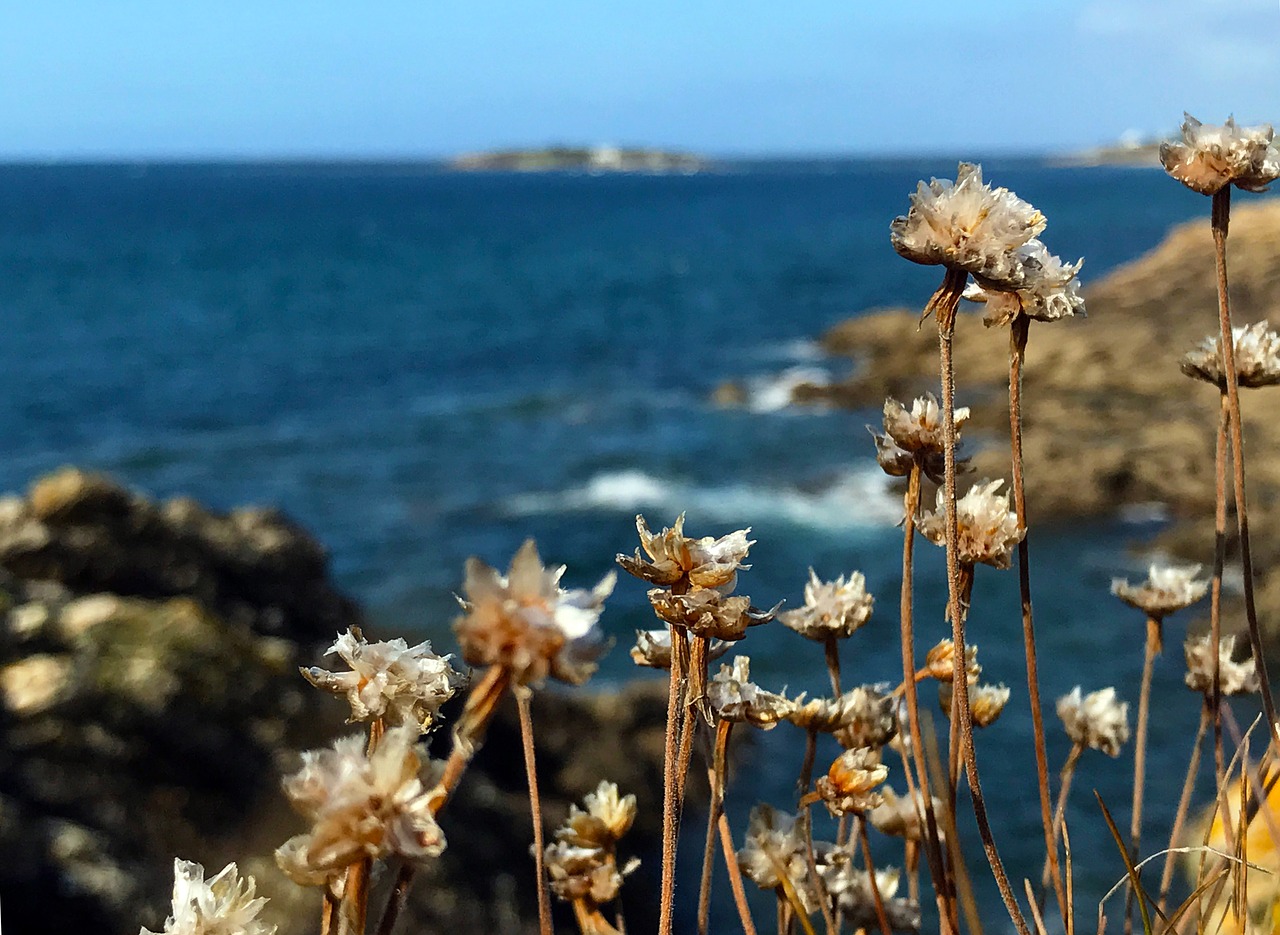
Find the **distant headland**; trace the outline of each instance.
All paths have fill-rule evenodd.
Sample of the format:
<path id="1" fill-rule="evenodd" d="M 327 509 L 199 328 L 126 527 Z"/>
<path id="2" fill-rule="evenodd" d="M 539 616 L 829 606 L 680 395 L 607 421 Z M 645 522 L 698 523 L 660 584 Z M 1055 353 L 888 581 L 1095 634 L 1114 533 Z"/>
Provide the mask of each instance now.
<path id="1" fill-rule="evenodd" d="M 627 148 L 605 145 L 580 147 L 561 146 L 509 149 L 464 154 L 451 159 L 448 164 L 453 169 L 464 171 L 517 171 L 524 172 L 579 171 L 594 173 L 634 172 L 647 173 L 693 173 L 708 167 L 708 161 L 702 157 L 688 153 L 649 148 Z"/>

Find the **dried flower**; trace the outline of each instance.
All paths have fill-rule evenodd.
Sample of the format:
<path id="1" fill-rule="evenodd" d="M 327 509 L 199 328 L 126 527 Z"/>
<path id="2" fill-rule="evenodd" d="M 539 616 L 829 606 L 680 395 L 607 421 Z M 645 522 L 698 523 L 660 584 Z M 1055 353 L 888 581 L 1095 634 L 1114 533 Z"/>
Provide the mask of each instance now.
<path id="1" fill-rule="evenodd" d="M 1238 386 L 1246 388 L 1256 388 L 1280 384 L 1280 335 L 1270 329 L 1269 323 L 1261 321 L 1252 325 L 1233 327 L 1233 350 Z M 1184 355 L 1179 364 L 1184 374 L 1202 380 L 1225 390 L 1225 369 L 1220 350 L 1220 336 L 1216 335 L 1207 338 L 1196 348 Z"/>
<path id="2" fill-rule="evenodd" d="M 956 501 L 959 563 L 970 565 L 987 564 L 999 569 L 1010 568 L 1013 548 L 1025 537 L 1026 530 L 1019 525 L 1017 514 L 1011 510 L 1008 494 L 997 494 L 1004 482 L 982 480 Z M 921 515 L 919 527 L 923 535 L 936 545 L 946 546 L 945 491 L 938 489 L 936 503 L 936 512 Z"/>
<path id="3" fill-rule="evenodd" d="M 585 811 L 573 803 L 564 825 L 555 832 L 557 838 L 577 847 L 611 847 L 624 836 L 631 827 L 636 816 L 636 799 L 634 795 L 620 796 L 617 785 L 607 781 L 601 781 L 594 792 L 587 794 L 584 798 Z"/>
<path id="4" fill-rule="evenodd" d="M 465 679 L 449 665 L 451 657 L 433 654 L 429 641 L 411 647 L 402 639 L 372 643 L 365 640 L 357 627 L 339 636 L 325 655 L 338 655 L 350 666 L 351 672 L 332 672 L 316 667 L 301 669 L 303 676 L 315 687 L 338 694 L 345 694 L 352 711 L 350 721 L 369 721 L 382 718 L 390 727 L 409 723 L 425 733 L 435 722 L 441 705 L 453 695 Z"/>
<path id="5" fill-rule="evenodd" d="M 808 878 L 804 824 L 795 816 L 777 811 L 769 805 L 761 803 L 751 811 L 743 848 L 736 855 L 741 871 L 762 889 L 777 889 L 783 885 L 780 874 L 784 874 L 794 888 L 806 910 L 811 912 L 816 906 L 816 895 Z"/>
<path id="6" fill-rule="evenodd" d="M 944 638 L 926 653 L 926 667 L 930 676 L 941 682 L 951 682 L 954 676 L 955 660 L 955 651 L 954 642 L 949 638 Z M 967 664 L 966 669 L 968 680 L 976 680 L 980 675 L 982 670 L 977 661 L 978 648 L 976 644 L 966 642 L 965 651 Z"/>
<path id="7" fill-rule="evenodd" d="M 720 589 L 725 595 L 732 591 L 738 570 L 751 567 L 742 563 L 754 541 L 746 539 L 750 528 L 739 530 L 717 539 L 710 537 L 692 539 L 683 534 L 684 514 L 681 514 L 670 529 L 665 528 L 658 534 L 651 533 L 642 514 L 637 516 L 636 523 L 641 545 L 648 558 L 643 558 L 639 549 L 632 557 L 619 554 L 616 560 L 628 573 L 658 586 L 683 590 L 690 586 Z"/>
<path id="8" fill-rule="evenodd" d="M 726 721 L 750 723 L 763 729 L 770 729 L 786 717 L 795 705 L 784 696 L 763 690 L 750 681 L 750 659 L 746 656 L 735 656 L 731 664 L 721 664 L 719 671 L 711 680 L 708 689 L 708 698 L 713 709 Z"/>
<path id="9" fill-rule="evenodd" d="M 878 752 L 870 748 L 855 748 L 844 751 L 831 765 L 827 774 L 816 781 L 814 790 L 834 815 L 841 816 L 851 812 L 864 812 L 882 803 L 882 796 L 873 790 L 887 779 L 888 767 L 882 764 Z"/>
<path id="10" fill-rule="evenodd" d="M 468 559 L 466 569 L 464 613 L 453 626 L 466 663 L 475 666 L 499 665 L 509 670 L 516 684 L 541 683 L 548 675 L 577 685 L 587 680 L 596 669 L 596 661 L 606 647 L 596 628 L 605 598 L 612 592 L 615 576 L 610 572 L 593 590 L 563 590 L 559 585 L 565 566 L 544 568 L 533 540 L 527 540 L 514 557 L 505 577 L 477 558 Z"/>
<path id="11" fill-rule="evenodd" d="M 155 933 L 145 928 L 140 929 L 140 935 L 274 935 L 277 927 L 258 920 L 258 915 L 267 902 L 265 897 L 255 897 L 255 882 L 253 877 L 240 877 L 235 863 L 230 864 L 206 882 L 202 864 L 175 859 L 171 912 L 161 932 Z"/>
<path id="12" fill-rule="evenodd" d="M 1228 636 L 1220 638 L 1219 649 L 1219 684 L 1222 695 L 1226 696 L 1258 692 L 1261 688 L 1255 660 L 1249 657 L 1236 663 L 1232 661 L 1235 644 L 1235 636 Z M 1198 638 L 1189 636 L 1184 647 L 1187 670 L 1185 681 L 1189 688 L 1209 695 L 1213 689 L 1213 657 L 1212 636 L 1208 634 Z"/>
<path id="13" fill-rule="evenodd" d="M 1126 579 L 1113 578 L 1111 588 L 1112 594 L 1128 605 L 1143 612 L 1153 619 L 1159 620 L 1204 598 L 1209 586 L 1208 581 L 1194 579 L 1200 571 L 1202 566 L 1171 567 L 1152 564 L 1149 568 L 1147 581 L 1134 586 Z"/>
<path id="14" fill-rule="evenodd" d="M 1239 127 L 1231 116 L 1223 126 L 1205 125 L 1185 112 L 1181 142 L 1163 142 L 1160 148 L 1160 159 L 1167 172 L 1192 190 L 1211 196 L 1230 184 L 1251 192 L 1265 191 L 1270 183 L 1280 176 L 1280 154 L 1271 125 L 1265 124 L 1255 127 Z"/>
<path id="15" fill-rule="evenodd" d="M 671 666 L 671 632 L 668 628 L 658 630 L 636 630 L 636 643 L 629 652 L 633 660 L 639 666 L 668 670 Z M 724 655 L 730 649 L 730 644 L 719 640 L 713 640 L 709 647 L 708 660 L 714 660 Z"/>
<path id="16" fill-rule="evenodd" d="M 310 831 L 292 839 L 277 851 L 277 863 L 296 881 L 308 886 L 364 857 L 376 858 L 393 855 L 414 861 L 437 856 L 444 851 L 445 839 L 434 818 L 433 794 L 425 790 L 419 775 L 426 750 L 414 744 L 419 734 L 414 726 L 403 726 L 387 730 L 371 755 L 365 752 L 365 737 L 355 736 L 340 739 L 329 749 L 304 752 L 302 769 L 284 780 L 284 791 L 296 810 L 313 823 Z"/>
<path id="17" fill-rule="evenodd" d="M 784 625 L 805 637 L 820 641 L 836 638 L 847 638 L 869 620 L 875 599 L 867 592 L 864 574 L 856 571 L 851 573 L 847 582 L 843 574 L 831 582 L 823 582 L 810 567 L 809 578 L 804 590 L 805 600 L 802 607 L 782 613 L 778 618 Z"/>
<path id="18" fill-rule="evenodd" d="M 998 719 L 1009 699 L 1012 691 L 1001 683 L 1000 685 L 979 685 L 970 694 L 970 705 L 973 723 L 978 727 L 983 728 L 988 727 Z"/>
<path id="19" fill-rule="evenodd" d="M 886 786 L 882 791 L 883 801 L 869 812 L 867 817 L 873 826 L 882 833 L 891 836 L 901 837 L 907 840 L 920 841 L 924 839 L 923 817 L 924 813 L 924 802 L 918 791 L 912 797 L 899 797 L 892 788 Z M 934 812 L 941 811 L 942 803 L 937 797 L 933 797 Z"/>
<path id="20" fill-rule="evenodd" d="M 986 289 L 976 283 L 967 288 L 963 296 L 969 300 L 987 304 L 983 322 L 988 326 L 1009 324 L 1019 313 L 1040 321 L 1055 321 L 1066 317 L 1085 316 L 1084 299 L 1080 292 L 1077 277 L 1084 260 L 1071 264 L 1050 253 L 1041 241 L 1034 239 L 1016 250 L 1013 270 L 1004 289 Z"/>
<path id="21" fill-rule="evenodd" d="M 873 427 L 868 426 L 876 445 L 877 461 L 889 476 L 906 476 L 913 464 L 918 460 L 927 476 L 937 481 L 943 476 L 945 443 L 941 410 L 934 396 L 927 393 L 913 401 L 910 411 L 894 398 L 887 398 L 884 405 L 884 434 L 878 434 Z M 958 446 L 960 429 L 970 416 L 969 407 L 955 409 L 954 417 Z M 968 462 L 957 454 L 957 468 L 961 467 Z"/>
<path id="22" fill-rule="evenodd" d="M 761 610 L 752 606 L 747 596 L 725 596 L 718 589 L 698 587 L 680 595 L 660 588 L 649 590 L 648 596 L 656 615 L 661 619 L 676 626 L 687 628 L 693 635 L 731 642 L 742 639 L 749 627 L 771 621 L 781 604 L 769 610 Z"/>
<path id="23" fill-rule="evenodd" d="M 1080 687 L 1076 686 L 1071 693 L 1058 699 L 1057 712 L 1069 737 L 1074 743 L 1099 750 L 1113 757 L 1118 756 L 1123 745 L 1128 739 L 1129 729 L 1127 720 L 1128 704 L 1118 700 L 1115 689 L 1110 687 L 1082 696 Z"/>
<path id="24" fill-rule="evenodd" d="M 891 225 L 891 241 L 895 250 L 906 259 L 926 265 L 941 264 L 994 284 L 1003 283 L 1014 269 L 1013 252 L 1044 230 L 1045 220 L 1041 213 L 1005 188 L 993 188 L 983 183 L 981 166 L 961 162 L 958 169 L 956 181 L 932 179 L 927 185 L 921 181 L 911 199 L 911 206 L 906 216 L 896 218 Z"/>
<path id="25" fill-rule="evenodd" d="M 807 702 L 803 692 L 793 701 L 793 708 L 786 714 L 786 720 L 800 728 L 823 733 L 839 733 L 837 738 L 843 746 L 883 746 L 896 732 L 895 699 L 870 686 L 859 686 L 835 698 L 816 698 Z"/>
<path id="26" fill-rule="evenodd" d="M 869 871 L 855 867 L 850 850 L 821 842 L 815 842 L 815 856 L 817 869 L 827 892 L 844 919 L 853 931 L 874 930 L 879 923 Z M 911 899 L 896 897 L 900 874 L 896 868 L 876 869 L 875 884 L 892 931 L 916 932 L 920 930 L 921 920 L 918 904 Z"/>

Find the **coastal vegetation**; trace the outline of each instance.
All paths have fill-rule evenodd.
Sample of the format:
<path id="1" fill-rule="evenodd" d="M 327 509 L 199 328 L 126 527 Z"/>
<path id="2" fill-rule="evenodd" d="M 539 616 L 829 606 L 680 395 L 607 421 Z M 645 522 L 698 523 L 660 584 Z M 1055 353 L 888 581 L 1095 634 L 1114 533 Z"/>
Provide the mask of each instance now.
<path id="1" fill-rule="evenodd" d="M 1135 377 L 1128 354 L 1087 358 L 1084 366 L 1037 377 L 1099 294 L 1080 290 L 1081 261 L 1063 262 L 1040 240 L 1050 220 L 1014 193 L 962 162 L 954 179 L 922 181 L 890 228 L 891 247 L 941 279 L 921 318 L 881 317 L 890 338 L 851 384 L 822 392 L 874 393 L 883 421 L 863 440 L 901 487 L 901 573 L 896 594 L 872 594 L 856 569 L 831 581 L 810 573 L 802 606 L 749 598 L 751 527 L 687 534 L 684 515 L 654 526 L 637 516 L 635 552 L 616 556 L 619 569 L 644 584 L 656 627 L 637 632 L 631 657 L 664 675 L 665 702 L 630 698 L 656 716 L 612 737 L 587 703 L 565 704 L 548 718 L 547 684 L 589 681 L 608 646 L 597 625 L 616 574 L 585 585 L 562 566 L 545 564 L 532 539 L 496 566 L 472 557 L 458 575 L 457 657 L 424 642 L 368 638 L 354 608 L 326 584 L 324 552 L 280 517 L 261 513 L 210 514 L 187 501 L 155 505 L 100 478 L 65 471 L 8 504 L 0 548 L 23 580 L 60 580 L 56 594 L 14 581 L 26 618 L 24 657 L 0 669 L 7 721 L 21 722 L 36 749 L 44 722 L 78 717 L 97 729 L 78 732 L 85 751 L 115 749 L 112 732 L 174 730 L 166 719 L 178 686 L 192 684 L 191 722 L 211 712 L 194 744 L 273 786 L 277 779 L 300 824 L 261 822 L 277 867 L 234 862 L 215 872 L 181 855 L 195 831 L 165 837 L 176 852 L 168 917 L 158 905 L 141 919 L 165 934 L 414 931 L 413 896 L 429 886 L 442 855 L 470 848 L 466 874 L 481 881 L 531 871 L 537 899 L 537 931 L 549 935 L 559 922 L 587 935 L 615 935 L 644 925 L 668 935 L 689 921 L 710 932 L 717 873 L 726 874 L 737 924 L 745 934 L 921 930 L 960 934 L 1013 926 L 1021 935 L 1074 931 L 1272 931 L 1280 893 L 1272 810 L 1277 725 L 1265 657 L 1246 473 L 1243 393 L 1280 384 L 1280 334 L 1232 318 L 1226 254 L 1233 189 L 1256 191 L 1280 177 L 1280 152 L 1269 128 L 1204 127 L 1188 116 L 1181 139 L 1160 149 L 1166 171 L 1210 200 L 1208 265 L 1173 264 L 1168 277 L 1208 298 L 1181 349 L 1179 397 L 1191 436 L 1215 440 L 1159 454 L 1180 440 L 1098 427 Z M 1034 602 L 1036 584 L 1053 565 L 1031 559 L 1032 517 L 1048 516 L 1079 437 L 1107 437 L 1120 464 L 1150 459 L 1156 467 L 1116 472 L 1113 485 L 1147 483 L 1155 499 L 1179 481 L 1164 477 L 1214 464 L 1212 494 L 1183 502 L 1213 517 L 1194 528 L 1212 559 L 1151 567 L 1144 581 L 1115 580 L 1114 597 L 1134 609 L 1132 652 L 1144 672 L 1138 685 L 1081 685 L 1057 699 L 1042 698 Z M 1208 598 L 1211 627 L 1185 644 L 1186 685 L 1198 698 L 1187 774 L 1171 828 L 1143 827 L 1148 729 L 1161 700 L 1152 696 L 1152 673 L 1165 651 L 1165 621 Z M 760 804 L 735 828 L 724 803 L 739 779 L 731 743 L 758 730 L 793 737 L 795 795 Z M 479 757 L 495 745 L 523 763 L 517 779 L 520 828 L 531 828 L 512 852 L 475 846 L 485 836 L 467 821 L 466 794 L 486 781 Z M 1017 574 L 1025 683 L 983 681 L 981 576 Z M 795 633 L 794 652 L 810 659 L 831 687 L 814 698 L 752 679 L 751 638 L 762 626 Z M 1030 711 L 1033 765 L 1017 789 L 985 788 L 977 731 L 1002 731 L 1011 704 Z M 999 811 L 1034 802 L 1044 846 L 1033 867 L 1005 862 Z M 1071 793 L 1076 767 L 1091 749 L 1131 775 L 1128 803 Z M 939 548 L 946 559 L 946 621 L 917 619 L 919 549 Z M 696 901 L 690 888 L 676 888 L 679 844 L 697 795 L 707 796 Z M 579 759 L 598 771 L 550 807 L 540 765 L 548 757 Z M 867 627 L 890 627 L 901 656 L 888 671 L 848 665 Z M 265 695 L 288 695 L 293 710 L 318 713 L 310 737 L 254 716 Z M 1074 882 L 1084 864 L 1116 867 L 1117 886 L 1097 906 L 1077 904 Z M 336 633 L 321 665 L 272 635 L 305 618 L 310 641 Z M 647 871 L 656 885 L 645 897 L 652 919 L 624 918 L 621 896 Z M 1112 851 L 1072 852 L 1072 829 L 1105 823 Z M 974 896 L 974 877 L 990 873 L 1008 919 L 985 914 Z M 1060 766 L 1048 761 L 1046 708 L 1057 714 L 1071 751 Z M 219 656 L 225 626 L 175 595 L 189 593 L 239 626 Z M 1212 762 L 1208 812 L 1191 813 L 1203 759 Z M 636 864 L 636 839 L 647 825 L 659 854 L 656 867 Z M 277 869 L 298 885 L 268 902 L 258 884 Z M 136 648 L 122 666 L 107 636 L 121 632 Z M 143 594 L 150 603 L 76 595 L 111 590 Z M 1236 696 L 1260 695 L 1262 715 L 1246 717 Z M 960 437 L 1000 434 L 971 457 Z M 841 752 L 818 760 L 819 742 L 834 739 Z M 118 825 L 145 824 L 146 801 Z M 255 738 L 251 758 L 233 742 L 243 732 Z M 53 804 L 74 816 L 75 791 Z M 910 360 L 910 372 L 867 386 Z M 272 755 L 304 743 L 302 759 Z M 961 307 L 981 306 L 983 329 Z M 970 819 L 984 860 L 973 860 Z M 1127 804 L 1126 830 L 1111 816 Z"/>

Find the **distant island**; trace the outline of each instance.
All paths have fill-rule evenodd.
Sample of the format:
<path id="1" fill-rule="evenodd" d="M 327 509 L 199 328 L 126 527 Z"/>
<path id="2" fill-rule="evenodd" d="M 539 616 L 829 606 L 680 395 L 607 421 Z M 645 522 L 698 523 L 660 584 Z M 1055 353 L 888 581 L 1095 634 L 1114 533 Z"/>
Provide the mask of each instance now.
<path id="1" fill-rule="evenodd" d="M 460 155 L 449 161 L 450 168 L 465 171 L 518 171 L 522 172 L 579 171 L 594 173 L 636 172 L 647 173 L 694 173 L 707 167 L 707 160 L 693 154 L 649 148 L 626 148 L 604 145 L 585 147 L 558 146 L 539 148 L 501 150 Z"/>
<path id="2" fill-rule="evenodd" d="M 1130 132 L 1114 143 L 1077 152 L 1059 158 L 1056 162 L 1061 165 L 1093 167 L 1103 166 L 1160 167 L 1159 151 L 1162 140 L 1169 137 L 1154 138 Z"/>

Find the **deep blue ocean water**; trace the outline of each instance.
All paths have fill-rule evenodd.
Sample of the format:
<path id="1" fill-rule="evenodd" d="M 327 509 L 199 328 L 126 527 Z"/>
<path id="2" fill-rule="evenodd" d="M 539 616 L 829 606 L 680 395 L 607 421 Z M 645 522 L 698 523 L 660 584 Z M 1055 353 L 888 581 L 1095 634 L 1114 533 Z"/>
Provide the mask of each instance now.
<path id="1" fill-rule="evenodd" d="M 590 584 L 635 546 L 633 515 L 643 510 L 658 527 L 685 509 L 690 532 L 715 535 L 749 524 L 758 543 L 739 587 L 763 605 L 798 602 L 808 566 L 827 576 L 859 568 L 880 600 L 878 616 L 845 647 L 847 681 L 896 680 L 899 547 L 894 500 L 875 468 L 865 426 L 876 414 L 779 409 L 773 403 L 790 367 L 838 373 L 844 363 L 822 359 L 812 340 L 839 320 L 875 305 L 924 303 L 938 276 L 895 257 L 886 230 L 918 178 L 955 173 L 951 160 L 742 165 L 694 176 L 458 175 L 415 166 L 0 166 L 0 490 L 22 489 L 34 476 L 68 462 L 107 471 L 154 495 L 190 494 L 220 509 L 247 502 L 279 505 L 331 547 L 336 578 L 368 607 L 378 635 L 428 635 L 444 648 L 464 558 L 475 553 L 499 565 L 531 534 L 547 558 L 568 564 L 569 585 Z M 1139 545 L 1154 527 L 1117 519 L 1036 529 L 1035 591 L 1045 697 L 1114 683 L 1135 702 L 1142 655 L 1142 623 L 1107 595 L 1111 574 L 1142 574 Z M 1207 214 L 1207 202 L 1150 170 L 1053 168 L 1031 161 L 989 161 L 986 175 L 1034 202 L 1050 219 L 1045 241 L 1064 257 L 1085 256 L 1085 282 L 1153 247 L 1172 223 Z M 979 737 L 999 843 L 1016 877 L 1038 875 L 1038 829 L 1015 576 L 980 571 L 971 626 L 989 680 L 1011 684 L 1015 697 L 999 725 Z M 1198 704 L 1184 687 L 1177 620 L 1156 676 L 1146 840 L 1154 845 L 1168 832 Z M 1079 770 L 1072 829 L 1082 907 L 1124 872 L 1090 799 L 1096 786 L 1126 827 L 1129 760 L 1089 754 Z M 760 627 L 744 645 L 763 684 L 815 690 L 826 682 L 820 651 L 782 628 Z M 784 728 L 762 737 L 732 795 L 735 813 L 760 796 L 785 805 L 799 760 L 799 740 Z M 641 583 L 622 580 L 603 621 L 619 642 L 599 676 L 605 682 L 634 677 L 624 647 L 649 617 Z M 922 649 L 943 634 L 941 558 L 923 545 L 917 617 Z M 731 411 L 707 402 L 717 383 L 741 376 L 754 381 L 755 405 Z M 995 893 L 976 853 L 973 873 L 986 906 Z M 1067 750 L 1050 712 L 1054 771 Z"/>

